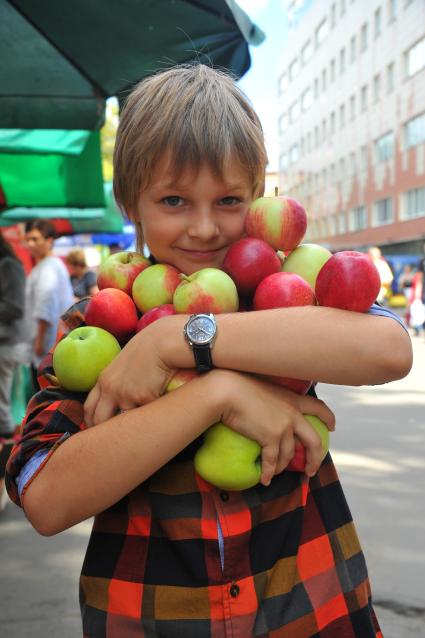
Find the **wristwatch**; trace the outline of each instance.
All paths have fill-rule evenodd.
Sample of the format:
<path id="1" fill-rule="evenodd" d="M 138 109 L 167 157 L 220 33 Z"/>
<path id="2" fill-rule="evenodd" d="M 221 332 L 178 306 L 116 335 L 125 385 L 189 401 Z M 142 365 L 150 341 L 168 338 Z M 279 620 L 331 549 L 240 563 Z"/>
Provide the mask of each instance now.
<path id="1" fill-rule="evenodd" d="M 189 345 L 192 349 L 194 354 L 196 370 L 201 373 L 209 371 L 214 367 L 211 355 L 211 349 L 217 334 L 217 325 L 213 314 L 192 314 L 184 327 L 184 336 Z"/>

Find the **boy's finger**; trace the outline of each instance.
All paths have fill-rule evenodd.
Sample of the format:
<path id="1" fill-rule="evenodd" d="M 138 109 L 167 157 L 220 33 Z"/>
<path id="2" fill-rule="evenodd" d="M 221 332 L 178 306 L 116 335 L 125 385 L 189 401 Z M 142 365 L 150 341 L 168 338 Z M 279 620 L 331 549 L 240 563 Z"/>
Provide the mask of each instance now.
<path id="1" fill-rule="evenodd" d="M 302 399 L 302 403 L 300 411 L 305 414 L 310 414 L 319 418 L 325 423 L 330 431 L 335 431 L 335 415 L 330 409 L 324 401 L 308 396 L 303 396 Z"/>
<path id="2" fill-rule="evenodd" d="M 91 427 L 94 425 L 93 420 L 93 416 L 100 397 L 100 387 L 96 384 L 89 393 L 84 404 L 84 422 L 87 427 Z"/>
<path id="3" fill-rule="evenodd" d="M 306 462 L 305 473 L 309 476 L 313 476 L 317 471 L 321 463 L 323 455 L 323 450 L 320 436 L 314 428 L 304 417 L 300 416 L 297 420 L 295 426 L 294 431 L 304 446 L 306 451 Z"/>
<path id="4" fill-rule="evenodd" d="M 275 446 L 267 445 L 262 448 L 261 457 L 261 483 L 266 486 L 270 485 L 271 480 L 275 474 L 278 457 L 278 450 Z"/>
<path id="5" fill-rule="evenodd" d="M 102 399 L 98 401 L 93 416 L 93 424 L 96 425 L 104 422 L 113 417 L 117 413 L 118 407 L 115 402 L 112 398 L 106 396 L 102 396 Z"/>

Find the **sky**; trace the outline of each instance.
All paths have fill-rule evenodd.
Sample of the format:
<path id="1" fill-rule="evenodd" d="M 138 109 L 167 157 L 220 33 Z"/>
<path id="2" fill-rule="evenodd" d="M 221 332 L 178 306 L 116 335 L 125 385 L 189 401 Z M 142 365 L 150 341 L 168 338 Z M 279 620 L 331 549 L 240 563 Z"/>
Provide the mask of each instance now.
<path id="1" fill-rule="evenodd" d="M 275 171 L 278 167 L 278 95 L 277 80 L 279 73 L 279 61 L 282 56 L 282 49 L 287 36 L 286 11 L 287 2 L 283 0 L 237 0 L 238 4 L 262 30 L 266 36 L 265 41 L 257 47 L 250 46 L 251 68 L 239 81 L 239 85 L 249 98 L 259 116 L 264 129 L 269 160 L 268 171 Z"/>

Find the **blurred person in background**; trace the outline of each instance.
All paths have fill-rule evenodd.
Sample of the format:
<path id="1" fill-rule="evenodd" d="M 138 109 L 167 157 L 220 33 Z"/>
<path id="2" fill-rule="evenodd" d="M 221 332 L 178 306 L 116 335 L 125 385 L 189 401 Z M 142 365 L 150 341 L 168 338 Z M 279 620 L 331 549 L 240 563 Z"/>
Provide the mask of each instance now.
<path id="1" fill-rule="evenodd" d="M 15 370 L 22 359 L 22 343 L 25 339 L 24 311 L 25 307 L 25 275 L 23 267 L 10 245 L 0 231 L 0 511 L 4 508 L 7 498 L 4 488 L 4 476 L 5 466 L 11 449 L 16 428 L 11 412 L 12 384 Z"/>
<path id="2" fill-rule="evenodd" d="M 81 249 L 75 249 L 70 251 L 66 257 L 66 261 L 68 265 L 71 275 L 71 282 L 75 298 L 78 300 L 84 297 L 91 296 L 98 292 L 97 282 L 96 284 L 97 277 L 96 273 L 88 268 L 84 251 Z"/>
<path id="3" fill-rule="evenodd" d="M 410 264 L 406 264 L 403 269 L 403 270 L 398 279 L 398 287 L 399 291 L 403 293 L 407 300 L 409 300 L 410 295 L 414 277 L 415 271 Z"/>
<path id="4" fill-rule="evenodd" d="M 37 377 L 37 368 L 39 364 L 55 343 L 56 339 L 60 316 L 75 301 L 69 273 L 63 261 L 52 254 L 54 240 L 56 236 L 55 227 L 49 220 L 35 219 L 26 223 L 25 232 L 26 243 L 35 265 L 27 277 L 26 298 L 26 320 L 28 325 L 29 341 L 29 351 L 28 355 L 35 392 L 38 388 Z"/>
<path id="5" fill-rule="evenodd" d="M 370 257 L 375 265 L 379 273 L 381 281 L 381 288 L 377 299 L 378 303 L 384 303 L 390 289 L 394 276 L 390 267 L 388 263 L 382 255 L 380 248 L 374 246 L 369 249 L 368 253 Z"/>
<path id="6" fill-rule="evenodd" d="M 412 280 L 412 285 L 410 291 L 408 311 L 408 323 L 415 336 L 419 336 L 424 328 L 425 320 L 424 289 L 424 270 L 423 261 L 419 261 L 418 269 Z"/>

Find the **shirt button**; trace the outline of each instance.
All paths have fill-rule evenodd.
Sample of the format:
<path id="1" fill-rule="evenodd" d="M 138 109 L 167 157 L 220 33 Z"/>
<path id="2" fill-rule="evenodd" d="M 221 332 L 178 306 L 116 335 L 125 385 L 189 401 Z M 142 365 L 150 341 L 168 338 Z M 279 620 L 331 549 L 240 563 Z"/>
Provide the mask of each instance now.
<path id="1" fill-rule="evenodd" d="M 229 500 L 229 496 L 228 492 L 223 491 L 220 493 L 220 497 L 223 502 L 227 502 Z"/>
<path id="2" fill-rule="evenodd" d="M 234 583 L 233 583 L 230 588 L 230 595 L 234 598 L 235 598 L 239 595 L 240 591 L 240 589 L 238 585 Z"/>

